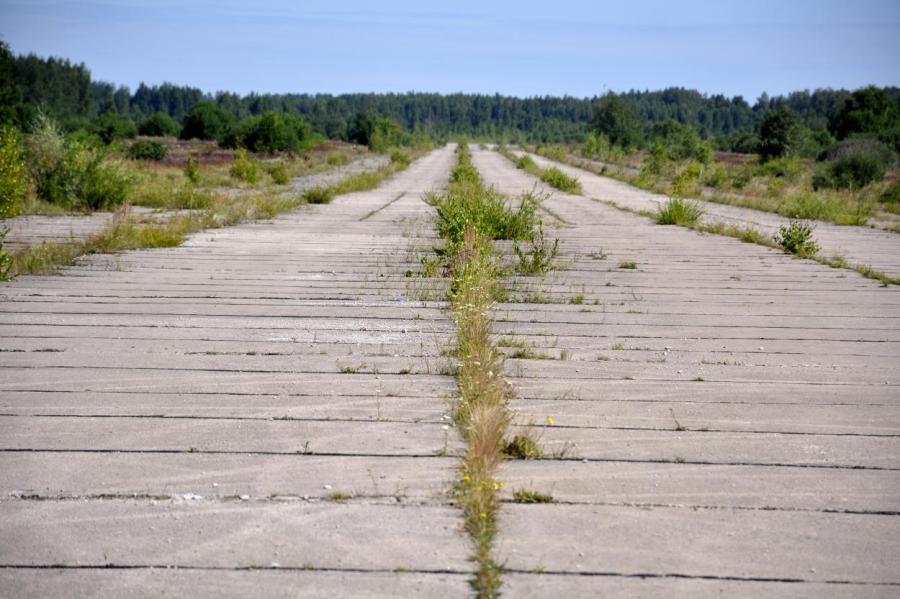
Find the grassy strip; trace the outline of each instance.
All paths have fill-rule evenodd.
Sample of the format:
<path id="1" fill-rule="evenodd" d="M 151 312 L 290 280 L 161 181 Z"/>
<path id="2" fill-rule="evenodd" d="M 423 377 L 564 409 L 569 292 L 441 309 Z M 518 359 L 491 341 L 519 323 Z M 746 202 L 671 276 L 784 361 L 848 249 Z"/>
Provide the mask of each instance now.
<path id="1" fill-rule="evenodd" d="M 467 444 L 452 497 L 463 512 L 464 525 L 474 545 L 473 560 L 478 566 L 472 584 L 478 596 L 484 598 L 498 597 L 501 568 L 491 554 L 497 531 L 501 483 L 494 478 L 497 467 L 505 457 L 508 445 L 506 438 L 511 419 L 508 405 L 512 390 L 502 377 L 503 354 L 492 341 L 491 307 L 497 299 L 504 296 L 497 260 L 492 255 L 492 239 L 530 239 L 538 223 L 533 200 L 525 195 L 517 208 L 509 207 L 505 198 L 492 189 L 486 189 L 471 162 L 467 146 L 460 144 L 458 151 L 458 163 L 452 172 L 450 186 L 444 194 L 428 199 L 436 210 L 436 227 L 447 243 L 441 254 L 448 259 L 448 270 L 451 274 L 450 299 L 457 332 L 458 392 L 453 411 L 454 420 Z"/>
<path id="2" fill-rule="evenodd" d="M 498 146 L 497 151 L 502 155 L 514 163 L 516 167 L 529 173 L 537 177 L 543 182 L 557 189 L 566 193 L 571 193 L 580 194 L 582 190 L 580 184 L 576 178 L 567 175 L 557 168 L 553 167 L 543 169 L 537 165 L 531 157 L 526 154 L 520 157 L 518 157 L 510 152 L 504 146 Z"/>
<path id="3" fill-rule="evenodd" d="M 747 243 L 752 243 L 775 249 L 785 249 L 772 238 L 751 227 L 742 228 L 721 223 L 706 224 L 699 221 L 702 211 L 699 203 L 684 200 L 676 197 L 671 200 L 655 214 L 644 211 L 637 211 L 622 207 L 612 202 L 604 201 L 603 203 L 617 209 L 653 219 L 660 224 L 673 224 L 701 232 L 731 237 Z M 894 278 L 874 269 L 869 265 L 850 265 L 845 259 L 836 256 L 829 258 L 816 253 L 800 256 L 827 266 L 852 270 L 867 278 L 879 281 L 883 286 L 900 285 L 900 278 Z M 631 184 L 633 178 L 622 175 L 612 175 L 608 172 L 598 172 L 574 161 L 567 155 L 560 157 L 560 153 L 554 152 L 552 158 L 580 168 L 584 168 L 602 176 L 610 176 Z M 507 152 L 508 156 L 515 160 L 515 156 Z"/>
<path id="4" fill-rule="evenodd" d="M 876 207 L 875 190 L 853 193 L 835 190 L 811 190 L 810 173 L 804 171 L 799 160 L 782 174 L 777 168 L 752 164 L 733 166 L 715 164 L 702 166 L 697 163 L 667 163 L 661 171 L 645 168 L 636 174 L 617 164 L 599 167 L 591 161 L 570 155 L 561 146 L 535 148 L 535 153 L 550 159 L 621 181 L 645 190 L 666 195 L 672 194 L 684 173 L 693 167 L 697 169 L 692 194 L 699 194 L 704 201 L 774 213 L 793 219 L 818 220 L 844 226 L 863 226 Z M 731 192 L 720 189 L 730 180 L 740 180 L 745 184 Z"/>
<path id="5" fill-rule="evenodd" d="M 113 253 L 126 250 L 171 247 L 179 246 L 188 235 L 207 229 L 214 229 L 254 220 L 270 218 L 308 203 L 328 203 L 335 195 L 374 188 L 388 177 L 406 168 L 410 161 L 393 160 L 389 164 L 375 171 L 352 175 L 326 189 L 327 202 L 313 201 L 308 196 L 313 189 L 300 196 L 289 198 L 265 194 L 254 196 L 243 195 L 230 199 L 224 196 L 196 195 L 192 192 L 183 192 L 188 197 L 203 199 L 195 205 L 199 209 L 185 215 L 177 215 L 162 223 L 150 222 L 127 215 L 127 210 L 100 233 L 80 241 L 53 244 L 46 243 L 11 254 L 9 278 L 24 274 L 43 274 L 56 272 L 75 263 L 78 257 L 86 254 Z"/>
<path id="6" fill-rule="evenodd" d="M 368 171 L 348 176 L 337 183 L 327 187 L 319 187 L 307 190 L 303 195 L 306 202 L 312 204 L 329 204 L 335 196 L 356 192 L 365 191 L 375 188 L 387 178 L 407 168 L 414 158 L 418 158 L 422 152 L 416 152 L 414 157 L 400 151 L 394 151 L 391 155 L 391 159 L 389 163 L 373 171 Z"/>

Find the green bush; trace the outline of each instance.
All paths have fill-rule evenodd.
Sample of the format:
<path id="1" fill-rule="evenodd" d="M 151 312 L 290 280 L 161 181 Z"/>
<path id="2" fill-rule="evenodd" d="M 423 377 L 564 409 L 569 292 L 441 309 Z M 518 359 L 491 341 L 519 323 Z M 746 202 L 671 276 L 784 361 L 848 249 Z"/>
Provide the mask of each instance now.
<path id="1" fill-rule="evenodd" d="M 332 191 L 329 188 L 319 187 L 310 189 L 304 192 L 303 199 L 310 204 L 327 204 L 331 202 L 334 196 Z"/>
<path id="2" fill-rule="evenodd" d="M 75 185 L 74 193 L 77 200 L 75 206 L 80 209 L 97 210 L 107 210 L 121 205 L 125 200 L 131 185 L 131 180 L 120 168 L 117 164 L 107 159 L 101 151 L 76 147 L 72 149 L 73 162 L 79 165 L 74 169 L 78 174 L 78 179 Z"/>
<path id="3" fill-rule="evenodd" d="M 580 184 L 576 178 L 568 176 L 556 167 L 549 167 L 542 172 L 541 181 L 550 185 L 555 188 L 567 193 L 580 193 L 581 189 Z"/>
<path id="4" fill-rule="evenodd" d="M 19 132 L 14 128 L 7 126 L 0 128 L 0 219 L 10 218 L 16 214 L 27 191 L 28 176 L 20 146 Z"/>
<path id="5" fill-rule="evenodd" d="M 136 142 L 129 147 L 127 153 L 128 157 L 134 160 L 148 160 L 161 161 L 166 157 L 168 149 L 166 146 L 156 141 L 148 140 L 142 140 Z"/>
<path id="6" fill-rule="evenodd" d="M 793 254 L 803 257 L 811 257 L 818 253 L 819 247 L 812 237 L 813 230 L 813 226 L 806 222 L 792 220 L 788 225 L 783 225 L 779 228 L 779 232 L 773 237 L 774 241 L 787 253 Z"/>
<path id="7" fill-rule="evenodd" d="M 39 197 L 46 201 L 69 208 L 84 210 L 107 209 L 122 204 L 132 182 L 116 163 L 110 161 L 102 148 L 92 147 L 76 141 L 66 141 L 53 121 L 41 115 L 35 123 L 32 134 L 26 138 L 25 145 L 28 169 Z"/>
<path id="8" fill-rule="evenodd" d="M 138 127 L 138 132 L 140 135 L 154 137 L 169 137 L 178 135 L 180 128 L 179 124 L 171 117 L 167 114 L 163 112 L 157 112 L 150 115 L 143 120 Z"/>
<path id="9" fill-rule="evenodd" d="M 223 138 L 234 120 L 232 116 L 212 102 L 202 101 L 193 106 L 185 119 L 184 125 L 179 135 L 181 139 L 188 139 L 219 140 Z"/>
<path id="10" fill-rule="evenodd" d="M 197 159 L 193 157 L 189 157 L 187 161 L 183 172 L 186 177 L 191 183 L 195 184 L 199 183 L 200 180 L 199 163 Z"/>
<path id="11" fill-rule="evenodd" d="M 290 179 L 287 169 L 284 164 L 280 162 L 276 164 L 268 166 L 266 170 L 275 184 L 282 185 L 289 183 Z"/>
<path id="12" fill-rule="evenodd" d="M 894 206 L 900 206 L 900 182 L 895 181 L 895 182 L 885 189 L 879 197 L 879 202 Z"/>
<path id="13" fill-rule="evenodd" d="M 712 157 L 712 149 L 710 145 L 702 140 L 697 132 L 691 127 L 680 123 L 674 120 L 668 120 L 654 125 L 651 131 L 651 138 L 662 145 L 665 150 L 666 158 L 673 160 L 693 159 L 704 164 L 708 163 Z"/>
<path id="14" fill-rule="evenodd" d="M 373 117 L 366 113 L 358 113 L 351 120 L 347 127 L 348 141 L 368 146 L 371 151 L 379 152 L 390 146 L 399 146 L 409 141 L 408 136 L 404 136 L 402 129 L 398 123 L 388 118 L 380 117 Z"/>
<path id="15" fill-rule="evenodd" d="M 517 159 L 515 164 L 517 168 L 523 170 L 528 171 L 532 171 L 538 168 L 533 159 L 528 154 L 524 154 Z"/>
<path id="16" fill-rule="evenodd" d="M 245 149 L 240 149 L 237 153 L 232 162 L 229 172 L 232 177 L 238 180 L 248 183 L 254 183 L 258 181 L 259 177 L 260 166 L 258 161 L 250 157 Z"/>
<path id="17" fill-rule="evenodd" d="M 397 165 L 401 168 L 405 168 L 411 163 L 411 159 L 410 155 L 400 150 L 395 150 L 391 152 L 390 157 L 391 163 Z"/>
<path id="18" fill-rule="evenodd" d="M 281 151 L 298 152 L 308 147 L 311 141 L 311 130 L 308 124 L 300 117 L 268 111 L 261 115 L 248 117 L 231 127 L 222 140 L 222 146 L 233 148 L 244 148 L 254 152 L 263 153 L 272 153 Z"/>
<path id="19" fill-rule="evenodd" d="M 803 163 L 799 158 L 791 157 L 783 157 L 779 158 L 774 158 L 761 163 L 757 170 L 757 174 L 761 176 L 769 176 L 783 178 L 790 180 L 796 179 L 803 171 Z"/>
<path id="20" fill-rule="evenodd" d="M 833 160 L 822 167 L 817 171 L 813 179 L 814 188 L 859 189 L 870 183 L 882 180 L 885 174 L 885 166 L 874 154 L 858 154 Z"/>
<path id="21" fill-rule="evenodd" d="M 137 136 L 138 133 L 137 128 L 132 120 L 126 117 L 110 113 L 108 113 L 99 117 L 93 124 L 93 133 L 97 135 L 103 143 L 108 144 L 120 139 L 131 139 Z"/>

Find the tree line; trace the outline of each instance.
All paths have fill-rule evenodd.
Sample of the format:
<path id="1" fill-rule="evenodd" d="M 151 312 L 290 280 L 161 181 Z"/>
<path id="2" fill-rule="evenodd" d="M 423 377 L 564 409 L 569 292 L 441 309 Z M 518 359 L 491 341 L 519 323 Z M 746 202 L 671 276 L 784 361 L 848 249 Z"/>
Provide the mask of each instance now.
<path id="1" fill-rule="evenodd" d="M 685 126 L 718 150 L 760 152 L 760 128 L 772 113 L 789 112 L 794 146 L 806 144 L 810 152 L 849 135 L 845 105 L 858 100 L 851 91 L 822 89 L 772 97 L 763 94 L 752 105 L 740 96 L 708 95 L 681 87 L 654 91 L 636 91 L 585 98 L 547 96 L 526 98 L 478 94 L 395 93 L 319 94 L 236 94 L 228 92 L 209 94 L 190 86 L 140 84 L 136 90 L 93 79 L 87 67 L 61 58 L 42 58 L 32 54 L 16 56 L 0 41 L 0 122 L 27 128 L 39 111 L 53 118 L 67 130 L 91 130 L 99 119 L 113 115 L 139 125 L 151 119 L 172 119 L 156 126 L 183 128 L 197 104 L 209 114 L 214 106 L 219 117 L 233 123 L 274 113 L 298 136 L 309 130 L 326 138 L 352 140 L 364 129 L 389 134 L 388 120 L 407 133 L 426 133 L 433 139 L 461 137 L 532 143 L 582 142 L 589 132 L 602 133 L 611 104 L 615 112 L 626 113 L 624 128 L 609 137 L 623 136 L 624 145 L 645 146 L 656 134 L 681 136 L 669 123 Z M 861 100 L 886 109 L 889 118 L 849 128 L 881 127 L 886 145 L 896 148 L 900 87 L 872 88 L 876 97 Z M 873 108 L 866 103 L 861 112 L 871 113 Z"/>

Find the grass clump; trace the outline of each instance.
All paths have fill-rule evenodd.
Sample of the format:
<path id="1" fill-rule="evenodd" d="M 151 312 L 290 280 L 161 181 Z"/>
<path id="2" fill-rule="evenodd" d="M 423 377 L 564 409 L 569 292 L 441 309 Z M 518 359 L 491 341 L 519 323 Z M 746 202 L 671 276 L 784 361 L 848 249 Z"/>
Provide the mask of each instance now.
<path id="1" fill-rule="evenodd" d="M 811 224 L 801 221 L 795 221 L 791 220 L 789 224 L 781 226 L 773 239 L 786 253 L 792 254 L 802 257 L 810 257 L 816 255 L 819 250 L 819 246 L 813 239 L 813 232 L 814 228 Z"/>
<path id="2" fill-rule="evenodd" d="M 260 166 L 258 161 L 250 157 L 247 151 L 243 148 L 238 151 L 233 160 L 228 173 L 235 179 L 243 182 L 252 184 L 257 182 L 259 178 Z"/>
<path id="3" fill-rule="evenodd" d="M 581 193 L 581 188 L 580 184 L 576 178 L 568 176 L 556 167 L 545 168 L 540 177 L 541 181 L 557 189 L 566 193 Z"/>
<path id="4" fill-rule="evenodd" d="M 309 204 L 328 204 L 332 201 L 334 194 L 330 188 L 321 187 L 317 187 L 305 191 L 302 196 L 304 201 Z"/>
<path id="5" fill-rule="evenodd" d="M 543 274 L 551 270 L 559 250 L 559 239 L 555 239 L 551 245 L 545 238 L 542 223 L 539 223 L 536 231 L 532 230 L 530 241 L 531 248 L 526 251 L 521 248 L 518 243 L 513 243 L 513 250 L 518 259 L 517 271 L 522 274 L 529 275 Z"/>
<path id="6" fill-rule="evenodd" d="M 535 172 L 538 168 L 531 156 L 524 154 L 515 160 L 515 164 L 518 169 L 527 171 L 528 172 Z"/>
<path id="7" fill-rule="evenodd" d="M 517 207 L 512 207 L 504 196 L 492 188 L 485 188 L 482 184 L 480 177 L 471 162 L 467 147 L 463 143 L 460 147 L 458 164 L 451 173 L 452 188 L 448 194 L 432 195 L 426 200 L 436 209 L 436 223 L 439 234 L 455 245 L 461 242 L 467 228 L 471 227 L 488 241 L 497 239 L 518 240 L 530 239 L 537 222 L 536 210 L 540 201 L 532 194 L 523 194 Z"/>
<path id="8" fill-rule="evenodd" d="M 270 176 L 275 184 L 280 185 L 285 185 L 289 183 L 290 177 L 287 168 L 283 163 L 279 162 L 279 163 L 272 165 L 266 167 L 266 171 Z"/>
<path id="9" fill-rule="evenodd" d="M 513 498 L 514 502 L 524 504 L 549 504 L 557 502 L 551 495 L 541 493 L 537 491 L 521 489 L 516 489 L 513 493 Z"/>
<path id="10" fill-rule="evenodd" d="M 532 459 L 538 459 L 543 456 L 543 452 L 538 442 L 530 436 L 526 434 L 514 435 L 513 439 L 506 443 L 503 449 L 503 453 L 510 458 L 527 460 Z"/>
<path id="11" fill-rule="evenodd" d="M 657 223 L 663 225 L 668 225 L 691 226 L 696 224 L 703 214 L 703 210 L 698 202 L 686 200 L 679 197 L 672 197 L 664 205 L 660 205 L 657 210 L 656 219 Z"/>
<path id="12" fill-rule="evenodd" d="M 625 261 L 619 263 L 618 268 L 621 269 L 629 270 L 633 270 L 637 269 L 637 263 L 632 261 Z"/>

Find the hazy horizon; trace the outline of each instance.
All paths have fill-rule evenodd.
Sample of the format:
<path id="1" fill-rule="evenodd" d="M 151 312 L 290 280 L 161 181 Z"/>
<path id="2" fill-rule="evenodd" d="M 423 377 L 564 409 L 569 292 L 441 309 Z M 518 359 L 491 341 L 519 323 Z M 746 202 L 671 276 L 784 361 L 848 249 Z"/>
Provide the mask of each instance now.
<path id="1" fill-rule="evenodd" d="M 299 7 L 287 1 L 269 1 L 249 9 L 238 1 L 149 2 L 144 0 L 0 1 L 0 35 L 15 53 L 54 56 L 85 64 L 93 78 L 136 89 L 141 81 L 154 86 L 165 82 L 199 88 L 205 92 L 326 94 L 361 93 L 470 93 L 524 97 L 547 96 L 593 97 L 606 93 L 684 87 L 710 95 L 741 96 L 752 105 L 762 93 L 775 96 L 808 89 L 899 85 L 900 77 L 900 3 L 865 0 L 849 6 L 841 2 L 796 2 L 786 7 L 770 0 L 749 6 L 736 2 L 646 2 L 634 6 L 567 0 L 549 6 L 522 8 L 521 3 L 461 1 L 450 8 L 429 8 L 409 1 L 381 2 L 375 10 L 356 0 L 337 10 L 318 0 Z"/>

